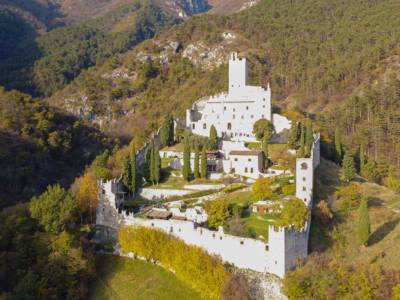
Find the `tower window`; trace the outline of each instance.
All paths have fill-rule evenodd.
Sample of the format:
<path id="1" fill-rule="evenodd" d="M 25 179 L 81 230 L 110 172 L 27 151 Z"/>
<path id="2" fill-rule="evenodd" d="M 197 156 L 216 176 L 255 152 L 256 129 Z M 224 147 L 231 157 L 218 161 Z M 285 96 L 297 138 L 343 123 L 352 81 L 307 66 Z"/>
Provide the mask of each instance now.
<path id="1" fill-rule="evenodd" d="M 246 106 L 246 110 L 250 109 L 248 108 L 250 107 Z"/>
<path id="2" fill-rule="evenodd" d="M 232 128 L 231 123 L 228 123 L 227 126 L 227 130 L 231 130 Z"/>
<path id="3" fill-rule="evenodd" d="M 195 129 L 195 124 L 193 122 L 192 126 L 192 129 Z"/>
<path id="4" fill-rule="evenodd" d="M 246 167 L 244 172 L 247 173 L 248 172 L 248 168 Z"/>
<path id="5" fill-rule="evenodd" d="M 207 127 L 206 123 L 203 123 L 203 129 L 206 129 Z"/>
<path id="6" fill-rule="evenodd" d="M 224 106 L 224 111 L 226 111 L 226 106 Z"/>

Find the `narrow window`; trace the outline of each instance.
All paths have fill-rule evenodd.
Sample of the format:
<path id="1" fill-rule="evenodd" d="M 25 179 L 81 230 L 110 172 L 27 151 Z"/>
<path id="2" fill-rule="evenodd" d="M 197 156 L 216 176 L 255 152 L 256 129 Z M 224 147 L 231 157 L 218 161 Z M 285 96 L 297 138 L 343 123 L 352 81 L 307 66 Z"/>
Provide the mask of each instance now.
<path id="1" fill-rule="evenodd" d="M 250 173 L 253 173 L 253 168 L 251 168 L 250 171 Z"/>
<path id="2" fill-rule="evenodd" d="M 192 126 L 192 129 L 195 129 L 195 124 L 193 122 Z"/>
<path id="3" fill-rule="evenodd" d="M 306 191 L 306 187 L 303 186 L 302 190 L 305 191 Z"/>
<path id="4" fill-rule="evenodd" d="M 244 116 L 242 114 L 241 119 L 244 119 Z"/>
<path id="5" fill-rule="evenodd" d="M 246 174 L 248 172 L 248 168 L 246 166 L 245 171 Z"/>
<path id="6" fill-rule="evenodd" d="M 227 126 L 227 130 L 231 130 L 232 128 L 231 123 L 228 123 Z"/>
<path id="7" fill-rule="evenodd" d="M 235 119 L 235 115 L 233 115 L 233 119 Z"/>
<path id="8" fill-rule="evenodd" d="M 246 110 L 249 110 L 249 108 L 250 107 L 246 106 Z"/>
<path id="9" fill-rule="evenodd" d="M 305 177 L 301 178 L 304 180 L 302 181 L 306 181 L 306 178 Z"/>
<path id="10" fill-rule="evenodd" d="M 254 115 L 251 115 L 252 120 L 254 117 Z"/>
<path id="11" fill-rule="evenodd" d="M 240 244 L 243 245 L 244 243 L 244 241 L 240 241 Z"/>
<path id="12" fill-rule="evenodd" d="M 225 107 L 227 106 L 224 106 L 224 110 L 225 112 L 227 108 Z"/>
<path id="13" fill-rule="evenodd" d="M 206 123 L 203 123 L 203 129 L 206 129 L 207 127 Z"/>
<path id="14" fill-rule="evenodd" d="M 265 248 L 266 251 L 269 251 L 269 245 L 266 245 Z"/>

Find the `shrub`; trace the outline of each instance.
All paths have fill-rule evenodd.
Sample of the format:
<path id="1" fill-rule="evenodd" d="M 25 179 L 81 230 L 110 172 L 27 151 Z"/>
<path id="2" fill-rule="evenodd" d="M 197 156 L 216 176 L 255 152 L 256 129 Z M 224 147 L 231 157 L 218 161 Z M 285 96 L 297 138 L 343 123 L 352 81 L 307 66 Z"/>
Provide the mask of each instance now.
<path id="1" fill-rule="evenodd" d="M 238 184 L 234 185 L 228 186 L 222 189 L 223 192 L 226 193 L 231 193 L 235 191 L 239 190 L 245 187 L 245 185 L 241 184 Z"/>
<path id="2" fill-rule="evenodd" d="M 126 226 L 121 229 L 119 233 L 119 242 L 124 252 L 132 252 L 139 256 L 145 257 L 148 260 L 154 260 L 161 263 L 165 268 L 174 270 L 176 277 L 189 284 L 200 294 L 203 299 L 220 299 L 221 294 L 228 274 L 223 265 L 219 260 L 207 254 L 199 247 L 187 245 L 181 240 L 165 233 L 161 230 L 143 227 L 136 227 Z"/>
<path id="3" fill-rule="evenodd" d="M 295 195 L 296 191 L 296 187 L 295 184 L 289 184 L 291 185 L 286 185 L 281 188 L 283 194 L 286 195 Z"/>

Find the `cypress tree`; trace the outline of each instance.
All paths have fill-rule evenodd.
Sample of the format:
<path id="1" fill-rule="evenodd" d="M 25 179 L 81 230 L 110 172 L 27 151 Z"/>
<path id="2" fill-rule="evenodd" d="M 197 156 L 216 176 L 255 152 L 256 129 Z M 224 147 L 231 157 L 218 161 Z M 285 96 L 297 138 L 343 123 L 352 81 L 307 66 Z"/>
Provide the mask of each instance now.
<path id="1" fill-rule="evenodd" d="M 360 145 L 359 154 L 360 167 L 359 170 L 361 174 L 363 169 L 364 169 L 365 163 L 365 159 L 364 148 L 363 144 Z"/>
<path id="2" fill-rule="evenodd" d="M 300 142 L 299 151 L 297 156 L 301 158 L 305 156 L 305 128 L 303 124 L 301 124 Z"/>
<path id="3" fill-rule="evenodd" d="M 125 187 L 130 191 L 131 191 L 131 184 L 132 180 L 131 175 L 131 165 L 130 161 L 129 156 L 125 156 L 123 159 L 123 170 L 122 181 Z"/>
<path id="4" fill-rule="evenodd" d="M 158 148 L 157 147 L 153 150 L 154 159 L 153 168 L 154 166 L 153 174 L 154 180 L 158 185 L 160 178 L 161 160 L 161 159 Z"/>
<path id="5" fill-rule="evenodd" d="M 288 145 L 290 149 L 297 149 L 299 145 L 299 142 L 301 131 L 299 122 L 295 122 L 293 121 L 291 125 L 291 127 L 288 140 Z"/>
<path id="6" fill-rule="evenodd" d="M 130 171 L 131 175 L 130 182 L 131 180 L 130 189 L 133 193 L 136 193 L 138 184 L 137 179 L 137 170 L 136 153 L 136 149 L 133 143 L 132 144 L 130 155 Z"/>
<path id="7" fill-rule="evenodd" d="M 207 178 L 207 161 L 206 148 L 207 147 L 203 146 L 201 156 L 201 171 L 200 169 L 201 174 L 201 178 Z"/>
<path id="8" fill-rule="evenodd" d="M 343 159 L 342 170 L 344 180 L 345 180 L 348 182 L 352 180 L 354 178 L 356 169 L 355 170 L 354 160 L 352 156 L 347 152 L 346 152 Z"/>
<path id="9" fill-rule="evenodd" d="M 262 143 L 262 149 L 264 157 L 264 167 L 266 170 L 269 166 L 268 149 L 268 141 L 266 137 L 264 137 Z"/>
<path id="10" fill-rule="evenodd" d="M 194 176 L 196 179 L 200 178 L 199 163 L 199 158 L 200 160 L 199 153 L 199 147 L 197 141 L 195 141 L 195 150 L 194 167 Z"/>
<path id="11" fill-rule="evenodd" d="M 366 201 L 365 197 L 361 202 L 358 213 L 358 237 L 361 244 L 365 246 L 368 244 L 368 240 L 370 236 L 370 224 L 367 199 Z"/>
<path id="12" fill-rule="evenodd" d="M 182 172 L 183 178 L 184 180 L 189 181 L 191 172 L 190 159 L 190 145 L 188 136 L 186 135 L 184 139 L 184 143 L 183 162 L 183 168 Z"/>
<path id="13" fill-rule="evenodd" d="M 150 167 L 151 161 L 151 149 L 146 150 L 145 159 L 143 167 L 143 175 L 146 181 L 149 182 L 151 181 L 151 165 Z"/>
<path id="14" fill-rule="evenodd" d="M 336 127 L 335 132 L 335 158 L 337 163 L 339 163 L 341 162 L 343 153 L 342 152 L 342 146 L 341 135 L 340 131 L 338 127 Z"/>
<path id="15" fill-rule="evenodd" d="M 311 150 L 313 142 L 313 133 L 312 124 L 311 120 L 308 120 L 306 124 L 305 137 L 305 155 L 309 158 L 311 154 Z"/>
<path id="16" fill-rule="evenodd" d="M 155 176 L 154 172 L 155 168 L 154 149 L 154 147 L 151 147 L 150 156 L 150 180 L 154 185 L 155 180 Z"/>
<path id="17" fill-rule="evenodd" d="M 212 150 L 217 150 L 218 148 L 218 137 L 216 129 L 213 124 L 210 129 L 210 145 Z"/>
<path id="18" fill-rule="evenodd" d="M 170 115 L 168 115 L 168 120 L 169 136 L 169 145 L 172 145 L 174 142 L 174 120 L 172 116 Z"/>

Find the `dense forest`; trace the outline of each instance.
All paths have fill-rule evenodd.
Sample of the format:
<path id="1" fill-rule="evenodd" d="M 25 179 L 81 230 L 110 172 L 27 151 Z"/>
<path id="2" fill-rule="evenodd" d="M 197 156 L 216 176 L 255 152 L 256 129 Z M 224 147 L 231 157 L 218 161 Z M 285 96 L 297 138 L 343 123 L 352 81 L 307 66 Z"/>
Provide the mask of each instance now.
<path id="1" fill-rule="evenodd" d="M 4 207 L 19 201 L 23 201 L 44 191 L 49 184 L 57 182 L 65 186 L 69 186 L 80 172 L 84 170 L 86 164 L 90 163 L 98 153 L 110 145 L 110 140 L 103 135 L 99 130 L 89 126 L 85 122 L 56 109 L 50 107 L 40 100 L 33 99 L 28 95 L 17 92 L 6 92 L 0 88 L 0 161 L 1 165 L 0 176 L 1 183 L 0 192 L 0 207 Z"/>
<path id="2" fill-rule="evenodd" d="M 0 84 L 8 88 L 14 88 L 37 95 L 48 95 L 61 88 L 72 80 L 84 70 L 116 54 L 125 52 L 140 42 L 153 36 L 160 29 L 176 23 L 177 19 L 168 15 L 157 6 L 142 3 L 138 1 L 133 4 L 127 5 L 110 12 L 102 17 L 75 25 L 53 30 L 46 34 L 42 35 L 18 48 L 11 47 L 2 55 L 6 57 L 0 63 L 0 68 L 5 71 L 0 74 Z M 15 15 L 12 19 L 4 21 L 7 28 L 16 23 L 21 32 L 26 34 L 26 30 L 21 29 L 27 24 L 20 22 Z"/>

